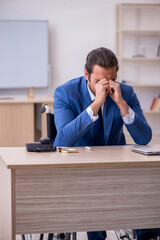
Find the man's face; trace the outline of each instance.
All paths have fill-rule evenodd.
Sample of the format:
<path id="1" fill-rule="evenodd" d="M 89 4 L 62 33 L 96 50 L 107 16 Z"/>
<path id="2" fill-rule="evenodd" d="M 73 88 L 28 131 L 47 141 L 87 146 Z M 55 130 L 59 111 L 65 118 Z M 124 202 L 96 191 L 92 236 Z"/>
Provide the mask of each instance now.
<path id="1" fill-rule="evenodd" d="M 111 68 L 106 69 L 102 67 L 98 66 L 100 65 L 95 65 L 93 68 L 93 72 L 92 72 L 89 77 L 89 75 L 86 69 L 85 68 L 85 72 L 84 75 L 86 79 L 88 82 L 88 86 L 90 90 L 91 90 L 94 95 L 96 95 L 95 92 L 95 87 L 96 83 L 97 83 L 101 80 L 105 78 L 107 80 L 111 80 L 115 81 L 117 77 L 117 70 L 115 66 Z"/>

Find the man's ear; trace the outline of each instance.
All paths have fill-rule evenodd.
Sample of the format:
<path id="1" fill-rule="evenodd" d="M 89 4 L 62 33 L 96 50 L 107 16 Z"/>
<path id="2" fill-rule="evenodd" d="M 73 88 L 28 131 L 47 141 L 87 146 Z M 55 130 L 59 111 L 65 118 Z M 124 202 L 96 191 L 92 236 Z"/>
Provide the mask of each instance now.
<path id="1" fill-rule="evenodd" d="M 84 71 L 84 75 L 86 80 L 89 80 L 89 75 L 86 69 Z"/>

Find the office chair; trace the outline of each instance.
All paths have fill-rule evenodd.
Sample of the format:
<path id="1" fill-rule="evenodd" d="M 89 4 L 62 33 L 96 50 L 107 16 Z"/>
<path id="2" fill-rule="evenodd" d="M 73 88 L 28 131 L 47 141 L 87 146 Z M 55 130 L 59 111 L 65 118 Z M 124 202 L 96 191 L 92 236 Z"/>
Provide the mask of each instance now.
<path id="1" fill-rule="evenodd" d="M 30 234 L 20 235 L 22 236 L 22 240 L 71 240 L 71 235 L 73 240 L 76 240 L 77 236 L 76 237 L 76 232 L 72 232 L 74 233 L 57 233 L 37 234 Z M 53 145 L 55 137 L 56 137 L 57 131 L 55 125 L 54 118 L 54 114 L 52 114 L 48 105 L 44 105 L 40 110 L 41 114 L 42 114 L 46 111 L 47 129 L 47 136 L 52 144 Z"/>

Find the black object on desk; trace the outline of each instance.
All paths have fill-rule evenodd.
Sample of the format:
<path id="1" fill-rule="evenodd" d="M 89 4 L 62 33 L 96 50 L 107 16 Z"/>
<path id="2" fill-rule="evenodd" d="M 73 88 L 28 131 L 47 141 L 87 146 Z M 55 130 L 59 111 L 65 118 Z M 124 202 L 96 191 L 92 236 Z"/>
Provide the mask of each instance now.
<path id="1" fill-rule="evenodd" d="M 44 139 L 44 143 L 42 142 L 36 142 L 30 143 L 26 143 L 26 147 L 27 151 L 32 152 L 52 152 L 56 151 L 56 147 L 54 146 L 49 142 L 48 143 L 48 138 L 45 138 L 47 139 L 45 144 L 45 140 Z"/>

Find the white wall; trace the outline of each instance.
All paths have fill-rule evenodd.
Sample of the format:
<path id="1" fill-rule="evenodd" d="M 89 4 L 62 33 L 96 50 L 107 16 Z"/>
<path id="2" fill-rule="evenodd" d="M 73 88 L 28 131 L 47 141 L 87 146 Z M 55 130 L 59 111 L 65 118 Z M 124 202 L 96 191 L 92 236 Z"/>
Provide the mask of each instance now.
<path id="1" fill-rule="evenodd" d="M 0 20 L 49 20 L 49 61 L 51 65 L 51 89 L 45 89 L 36 91 L 41 94 L 52 93 L 53 95 L 54 88 L 70 79 L 83 75 L 86 56 L 91 49 L 103 46 L 115 51 L 115 4 L 124 2 L 158 3 L 160 3 L 160 0 L 145 0 L 147 1 L 131 0 L 124 1 L 116 0 L 72 0 L 0 0 Z M 0 95 L 11 94 L 23 94 L 24 90 L 18 90 L 13 92 L 13 90 L 0 90 Z"/>

